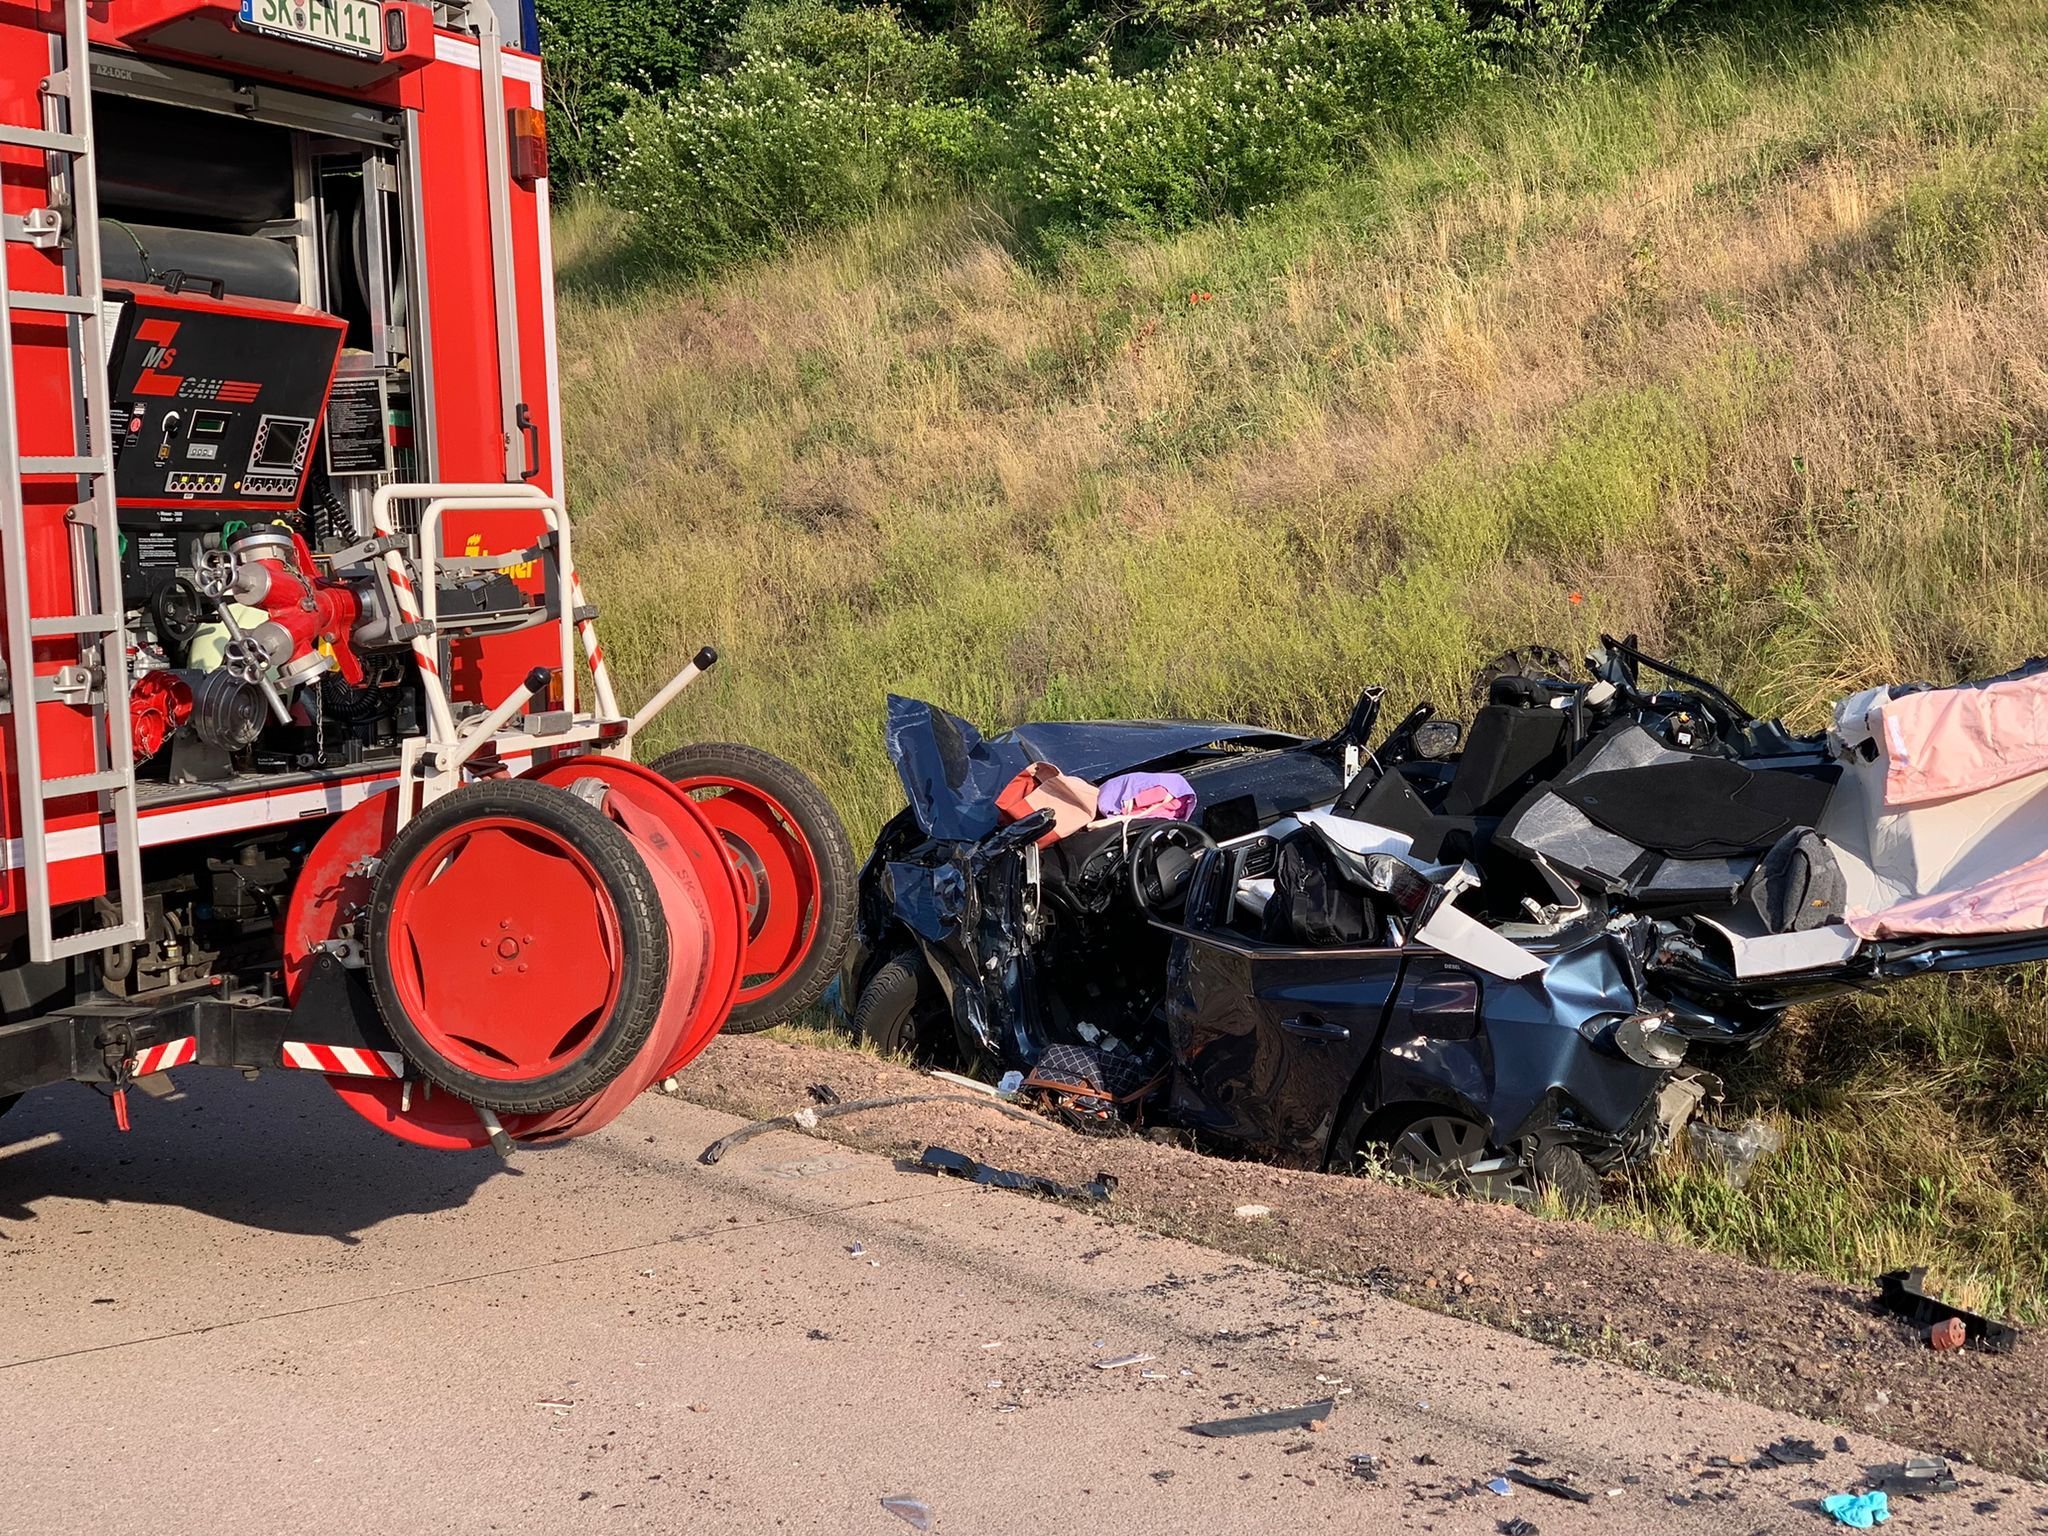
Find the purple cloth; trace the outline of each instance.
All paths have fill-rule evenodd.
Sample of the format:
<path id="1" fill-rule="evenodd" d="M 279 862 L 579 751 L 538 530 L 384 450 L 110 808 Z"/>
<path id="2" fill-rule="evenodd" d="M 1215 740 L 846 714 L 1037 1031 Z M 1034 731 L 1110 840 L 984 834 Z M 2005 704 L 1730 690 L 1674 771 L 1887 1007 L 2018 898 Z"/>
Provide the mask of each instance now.
<path id="1" fill-rule="evenodd" d="M 1197 794 L 1187 779 L 1176 773 L 1133 772 L 1110 779 L 1100 787 L 1097 814 L 1102 819 L 1119 818 L 1189 820 L 1197 807 Z"/>

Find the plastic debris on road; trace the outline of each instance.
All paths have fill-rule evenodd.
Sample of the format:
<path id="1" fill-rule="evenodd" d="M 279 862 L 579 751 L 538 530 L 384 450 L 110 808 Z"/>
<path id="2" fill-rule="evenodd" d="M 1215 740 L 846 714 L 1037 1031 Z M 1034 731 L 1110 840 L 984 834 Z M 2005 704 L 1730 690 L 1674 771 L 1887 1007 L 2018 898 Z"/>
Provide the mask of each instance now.
<path id="1" fill-rule="evenodd" d="M 1487 1482 L 1486 1487 L 1489 1491 L 1499 1496 L 1506 1497 L 1512 1495 L 1513 1489 L 1507 1478 L 1503 1477 L 1497 1477 Z"/>
<path id="2" fill-rule="evenodd" d="M 1538 1476 L 1518 1468 L 1510 1467 L 1505 1474 L 1506 1479 L 1512 1483 L 1562 1499 L 1589 1504 L 1593 1502 L 1593 1494 L 1573 1486 L 1562 1479 Z"/>
<path id="3" fill-rule="evenodd" d="M 1925 1291 L 1925 1269 L 1917 1267 L 1889 1272 L 1878 1277 L 1880 1306 L 1918 1326 L 1927 1327 L 1952 1320 L 1962 1321 L 1966 1341 L 1993 1353 L 2009 1352 L 2020 1336 L 2020 1330 L 1943 1301 Z"/>
<path id="4" fill-rule="evenodd" d="M 1298 1407 L 1227 1419 L 1186 1425 L 1188 1432 L 1210 1438 L 1224 1438 L 1302 1428 L 1327 1418 L 1334 1409 L 1335 1399 L 1326 1399 Z"/>
<path id="5" fill-rule="evenodd" d="M 1752 1119 L 1737 1129 L 1730 1130 L 1694 1122 L 1686 1127 L 1686 1146 L 1695 1160 L 1720 1173 L 1729 1185 L 1738 1189 L 1745 1185 L 1760 1160 L 1781 1150 L 1783 1142 L 1782 1133 L 1760 1120 Z"/>
<path id="6" fill-rule="evenodd" d="M 1158 1357 L 1149 1353 L 1131 1353 L 1104 1360 L 1094 1362 L 1097 1369 L 1106 1371 L 1154 1361 Z"/>
<path id="7" fill-rule="evenodd" d="M 1819 1464 L 1828 1454 L 1809 1439 L 1785 1437 L 1773 1443 L 1759 1448 L 1758 1456 L 1749 1464 L 1753 1470 L 1760 1470 L 1773 1466 L 1794 1466 Z"/>
<path id="8" fill-rule="evenodd" d="M 1108 1200 L 1116 1182 L 1113 1176 L 1101 1172 L 1085 1186 L 1075 1187 L 1044 1177 L 995 1167 L 944 1147 L 927 1146 L 919 1161 L 920 1166 L 932 1172 L 959 1177 L 978 1184 L 1060 1199 L 1085 1199 L 1097 1202 Z"/>
<path id="9" fill-rule="evenodd" d="M 1840 1524 L 1861 1529 L 1867 1529 L 1890 1520 L 1889 1498 L 1882 1490 L 1858 1494 L 1834 1494 L 1821 1499 L 1821 1508 Z"/>
<path id="10" fill-rule="evenodd" d="M 931 1529 L 931 1511 L 924 1501 L 907 1495 L 885 1496 L 879 1501 L 883 1509 L 909 1524 L 914 1530 L 927 1531 Z"/>
<path id="11" fill-rule="evenodd" d="M 1960 1486 L 1948 1462 L 1938 1456 L 1914 1456 L 1901 1463 L 1883 1464 L 1865 1469 L 1864 1478 L 1873 1490 L 1896 1496 L 1900 1495 L 1916 1497 L 1954 1492 Z"/>

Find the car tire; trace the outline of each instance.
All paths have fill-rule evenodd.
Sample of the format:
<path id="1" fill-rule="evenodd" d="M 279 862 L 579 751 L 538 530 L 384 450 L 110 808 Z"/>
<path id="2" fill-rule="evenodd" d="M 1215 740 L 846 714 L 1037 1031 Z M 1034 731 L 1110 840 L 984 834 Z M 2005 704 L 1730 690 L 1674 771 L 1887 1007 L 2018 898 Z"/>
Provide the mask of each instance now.
<path id="1" fill-rule="evenodd" d="M 928 1012 L 923 962 L 913 954 L 898 953 L 881 966 L 863 987 L 852 1020 L 852 1034 L 863 1046 L 885 1056 L 918 1059 L 933 1046 L 928 1020 L 920 1015 Z"/>
<path id="2" fill-rule="evenodd" d="M 842 962 L 851 929 L 858 876 L 851 841 L 839 816 L 818 786 L 795 765 L 759 749 L 731 743 L 692 743 L 661 756 L 648 766 L 694 797 L 736 790 L 780 813 L 773 819 L 795 834 L 816 873 L 816 911 L 798 955 L 773 966 L 772 985 L 753 977 L 723 1027 L 728 1034 L 754 1033 L 795 1017 L 817 1001 Z M 762 867 L 742 844 L 744 839 L 711 808 L 707 812 L 735 859 Z M 772 888 L 756 899 L 775 900 Z"/>
<path id="3" fill-rule="evenodd" d="M 1571 1147 L 1553 1143 L 1539 1146 L 1531 1160 L 1534 1179 L 1538 1192 L 1553 1195 L 1566 1212 L 1576 1215 L 1588 1214 L 1602 1206 L 1603 1196 L 1599 1176 L 1582 1155 Z"/>

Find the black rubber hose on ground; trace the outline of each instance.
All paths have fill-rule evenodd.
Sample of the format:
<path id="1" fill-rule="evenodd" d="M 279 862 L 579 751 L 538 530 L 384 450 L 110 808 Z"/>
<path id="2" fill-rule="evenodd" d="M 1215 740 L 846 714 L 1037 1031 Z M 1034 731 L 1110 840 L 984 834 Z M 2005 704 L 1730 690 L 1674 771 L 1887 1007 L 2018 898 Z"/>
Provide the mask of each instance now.
<path id="1" fill-rule="evenodd" d="M 971 1094 L 933 1094 L 896 1096 L 806 1108 L 789 1114 L 755 1122 L 711 1143 L 700 1155 L 699 1162 L 705 1166 L 715 1165 L 734 1146 L 772 1129 L 808 1129 L 818 1121 L 856 1112 L 908 1105 L 942 1102 L 960 1102 L 987 1106 L 1016 1119 L 1050 1128 L 1043 1118 L 986 1096 Z"/>

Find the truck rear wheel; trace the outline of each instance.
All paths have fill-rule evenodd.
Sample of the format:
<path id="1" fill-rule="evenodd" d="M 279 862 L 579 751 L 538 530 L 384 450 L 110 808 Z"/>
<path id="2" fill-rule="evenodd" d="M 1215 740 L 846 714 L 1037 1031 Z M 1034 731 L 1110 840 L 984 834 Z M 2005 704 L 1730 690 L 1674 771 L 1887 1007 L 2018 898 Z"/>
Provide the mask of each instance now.
<path id="1" fill-rule="evenodd" d="M 771 754 L 738 744 L 701 743 L 683 746 L 650 765 L 689 796 L 719 834 L 741 879 L 748 926 L 741 987 L 725 1030 L 732 1033 L 754 1032 L 793 1017 L 818 999 L 842 959 L 850 930 L 856 876 L 849 836 L 829 801 L 801 769 Z"/>
<path id="2" fill-rule="evenodd" d="M 381 865 L 369 910 L 366 947 L 377 1006 L 398 1047 L 421 1077 L 465 1101 L 503 1113 L 539 1113 L 566 1108 L 600 1092 L 622 1073 L 651 1035 L 664 1003 L 670 962 L 668 929 L 650 872 L 627 833 L 594 806 L 559 788 L 516 780 L 468 785 L 435 802 L 399 831 Z"/>

